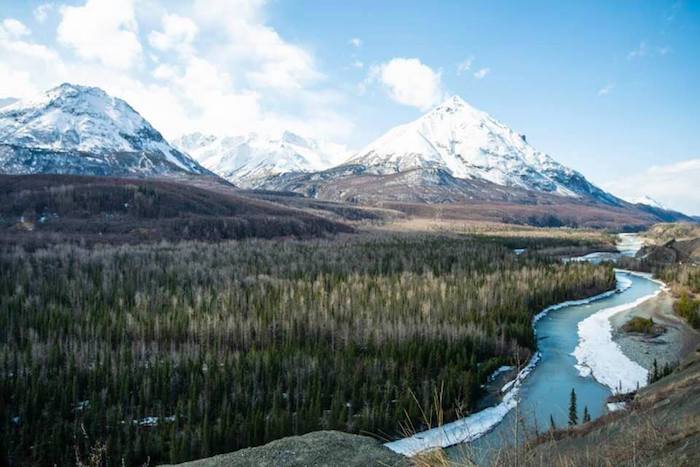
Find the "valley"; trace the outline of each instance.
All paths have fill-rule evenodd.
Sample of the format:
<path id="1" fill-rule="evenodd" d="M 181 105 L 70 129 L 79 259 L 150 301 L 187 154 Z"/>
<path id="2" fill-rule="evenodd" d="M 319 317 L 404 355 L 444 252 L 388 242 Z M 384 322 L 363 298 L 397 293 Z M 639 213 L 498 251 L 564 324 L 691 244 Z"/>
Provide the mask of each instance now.
<path id="1" fill-rule="evenodd" d="M 236 243 L 185 243 L 85 248 L 60 244 L 29 253 L 6 248 L 2 255 L 2 328 L 8 330 L 2 342 L 4 416 L 14 420 L 2 437 L 15 460 L 40 463 L 74 455 L 62 447 L 74 444 L 74 429 L 85 427 L 85 441 L 75 447 L 86 452 L 93 444 L 108 439 L 106 458 L 134 463 L 146 461 L 177 462 L 256 445 L 281 437 L 322 429 L 375 433 L 393 437 L 400 433 L 406 414 L 414 427 L 422 424 L 420 407 L 429 404 L 435 390 L 443 392 L 447 420 L 472 409 L 480 394 L 479 386 L 496 367 L 528 359 L 536 345 L 530 324 L 534 311 L 559 301 L 584 297 L 610 289 L 615 281 L 611 268 L 580 263 L 561 264 L 535 256 L 518 256 L 497 241 L 450 236 L 410 234 L 375 238 L 296 241 L 247 241 Z M 28 448 L 41 438 L 53 440 L 42 451 Z"/>
<path id="2" fill-rule="evenodd" d="M 605 423 L 619 398 L 629 401 L 649 380 L 649 360 L 628 355 L 652 344 L 619 337 L 622 315 L 648 319 L 639 309 L 664 287 L 664 315 L 682 331 L 666 334 L 679 341 L 678 358 L 694 353 L 694 331 L 700 321 L 697 227 L 692 218 L 647 199 L 633 204 L 592 184 L 585 176 L 532 147 L 525 136 L 454 95 L 413 121 L 395 127 L 362 149 L 348 154 L 341 146 L 292 133 L 212 135 L 192 132 L 170 142 L 126 102 L 97 88 L 64 83 L 35 97 L 0 106 L 0 395 L 0 451 L 9 465 L 130 465 L 175 464 L 213 456 L 225 465 L 284 464 L 317 465 L 362 465 L 382 460 L 400 465 L 495 464 L 532 446 L 546 430 L 552 438 L 568 436 L 566 408 L 573 387 L 590 424 Z"/>

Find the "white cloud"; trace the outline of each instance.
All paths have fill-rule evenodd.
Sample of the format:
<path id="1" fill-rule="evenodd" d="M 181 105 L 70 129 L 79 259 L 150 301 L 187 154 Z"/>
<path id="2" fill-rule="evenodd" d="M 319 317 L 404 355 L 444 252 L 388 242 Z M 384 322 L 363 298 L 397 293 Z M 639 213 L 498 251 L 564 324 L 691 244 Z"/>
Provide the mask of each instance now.
<path id="1" fill-rule="evenodd" d="M 491 71 L 491 69 L 487 67 L 478 70 L 473 74 L 474 78 L 481 80 L 482 79 L 486 77 Z"/>
<path id="2" fill-rule="evenodd" d="M 9 97 L 21 98 L 28 97 L 36 93 L 40 88 L 37 82 L 52 74 L 59 73 L 63 70 L 57 54 L 46 46 L 33 42 L 26 37 L 31 33 L 21 22 L 10 18 L 0 22 L 0 89 L 3 97 Z"/>
<path id="3" fill-rule="evenodd" d="M 155 68 L 153 72 L 153 76 L 157 79 L 162 80 L 167 80 L 174 79 L 177 75 L 177 70 L 173 66 L 166 64 L 160 64 Z"/>
<path id="4" fill-rule="evenodd" d="M 14 70 L 8 67 L 0 66 L 0 89 L 2 89 L 3 97 L 24 97 L 33 95 L 36 91 L 31 81 L 31 77 L 28 72 L 19 70 Z"/>
<path id="5" fill-rule="evenodd" d="M 1 27 L 2 29 L 2 33 L 8 37 L 18 38 L 29 35 L 31 31 L 21 22 L 13 18 L 7 18 L 2 21 Z"/>
<path id="6" fill-rule="evenodd" d="M 609 83 L 604 86 L 598 90 L 597 95 L 602 97 L 611 93 L 615 87 L 615 83 Z"/>
<path id="7" fill-rule="evenodd" d="M 42 23 L 47 19 L 49 14 L 56 7 L 51 3 L 44 3 L 37 6 L 33 11 L 33 15 L 37 22 Z"/>
<path id="8" fill-rule="evenodd" d="M 700 190 L 698 186 L 700 179 L 700 158 L 696 158 L 661 166 L 654 166 L 640 173 L 626 175 L 603 184 L 605 189 L 627 200 L 634 201 L 646 196 L 657 200 L 669 208 L 681 211 L 687 214 L 700 215 Z"/>
<path id="9" fill-rule="evenodd" d="M 150 45 L 159 50 L 166 51 L 174 49 L 182 53 L 191 53 L 191 45 L 197 34 L 198 28 L 192 19 L 174 14 L 165 14 L 162 19 L 163 31 L 152 31 L 149 35 L 149 41 Z"/>
<path id="10" fill-rule="evenodd" d="M 62 18 L 57 31 L 60 42 L 74 49 L 81 58 L 98 60 L 105 65 L 121 69 L 126 69 L 132 66 L 141 55 L 142 47 L 137 34 L 137 27 L 132 0 L 89 0 L 82 6 L 61 6 L 60 13 Z"/>
<path id="11" fill-rule="evenodd" d="M 174 138 L 185 132 L 202 131 L 225 135 L 253 131 L 273 133 L 289 130 L 306 136 L 328 139 L 343 139 L 353 134 L 354 123 L 343 114 L 346 96 L 339 91 L 343 88 L 326 81 L 310 50 L 287 40 L 265 22 L 265 0 L 210 0 L 179 4 L 163 0 L 124 1 L 82 0 L 79 5 L 57 8 L 59 24 L 55 41 L 44 44 L 34 40 L 12 21 L 0 21 L 0 96 L 27 97 L 65 82 L 101 87 L 110 94 L 124 99 L 167 137 Z M 138 30 L 146 31 L 147 40 L 139 43 Z"/>
<path id="12" fill-rule="evenodd" d="M 631 60 L 643 57 L 647 55 L 648 53 L 648 47 L 646 43 L 647 42 L 642 41 L 637 47 L 629 52 L 626 59 Z"/>
<path id="13" fill-rule="evenodd" d="M 364 63 L 362 61 L 358 60 L 354 60 L 352 63 L 352 66 L 355 68 L 361 69 L 364 67 Z"/>
<path id="14" fill-rule="evenodd" d="M 469 57 L 457 64 L 457 75 L 460 75 L 470 70 L 473 62 L 474 61 L 474 57 Z"/>
<path id="15" fill-rule="evenodd" d="M 362 46 L 363 42 L 360 38 L 354 37 L 347 42 L 354 47 L 358 48 Z"/>
<path id="16" fill-rule="evenodd" d="M 194 11 L 198 21 L 203 23 L 202 29 L 206 28 L 209 33 L 220 36 L 221 40 L 211 48 L 217 62 L 233 68 L 246 70 L 244 78 L 254 87 L 270 88 L 278 91 L 295 92 L 324 78 L 323 74 L 317 69 L 312 55 L 304 48 L 286 41 L 272 28 L 265 24 L 262 11 L 265 2 L 261 0 L 200 0 L 195 2 Z"/>
<path id="17" fill-rule="evenodd" d="M 399 103 L 417 108 L 421 110 L 426 110 L 440 102 L 444 96 L 441 79 L 441 73 L 433 70 L 416 58 L 393 58 L 387 62 L 372 66 L 367 79 L 361 87 L 363 88 L 374 82 L 379 82 L 384 86 L 390 98 Z"/>
<path id="18" fill-rule="evenodd" d="M 636 59 L 640 59 L 646 57 L 652 57 L 665 56 L 673 52 L 672 47 L 668 46 L 649 46 L 646 41 L 641 41 L 637 47 L 630 51 L 627 55 L 627 60 L 631 61 Z"/>

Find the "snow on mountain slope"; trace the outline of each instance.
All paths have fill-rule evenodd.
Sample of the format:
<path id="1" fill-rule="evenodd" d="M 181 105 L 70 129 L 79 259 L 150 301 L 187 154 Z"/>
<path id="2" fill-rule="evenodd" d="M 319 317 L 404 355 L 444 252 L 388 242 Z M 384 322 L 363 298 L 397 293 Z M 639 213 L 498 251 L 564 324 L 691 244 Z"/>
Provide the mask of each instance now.
<path id="1" fill-rule="evenodd" d="M 331 166 L 333 161 L 343 150 L 342 146 L 307 139 L 290 132 L 285 132 L 279 137 L 268 137 L 253 133 L 241 136 L 218 137 L 196 133 L 183 136 L 173 143 L 196 159 L 206 168 L 239 186 L 253 188 L 262 185 L 267 178 L 286 173 L 302 173 L 322 170 Z"/>
<path id="2" fill-rule="evenodd" d="M 524 135 L 517 133 L 484 112 L 472 107 L 459 97 L 454 96 L 417 120 L 392 129 L 351 158 L 346 164 L 364 166 L 367 173 L 382 175 L 392 174 L 414 169 L 443 169 L 454 177 L 469 180 L 484 180 L 501 186 L 514 187 L 572 197 L 591 197 L 608 204 L 619 204 L 619 200 L 592 185 L 579 173 L 558 163 L 549 156 L 533 148 L 527 141 Z"/>
<path id="3" fill-rule="evenodd" d="M 633 200 L 628 200 L 635 204 L 643 204 L 655 208 L 666 210 L 668 209 L 666 206 L 654 199 L 647 195 L 645 195 L 640 197 Z"/>
<path id="4" fill-rule="evenodd" d="M 65 83 L 32 99 L 19 101 L 4 107 L 0 108 L 0 172 L 15 174 L 40 173 L 67 173 L 93 175 L 161 175 L 177 173 L 205 174 L 209 173 L 188 156 L 169 145 L 158 131 L 154 128 L 123 100 L 109 96 L 102 89 Z"/>

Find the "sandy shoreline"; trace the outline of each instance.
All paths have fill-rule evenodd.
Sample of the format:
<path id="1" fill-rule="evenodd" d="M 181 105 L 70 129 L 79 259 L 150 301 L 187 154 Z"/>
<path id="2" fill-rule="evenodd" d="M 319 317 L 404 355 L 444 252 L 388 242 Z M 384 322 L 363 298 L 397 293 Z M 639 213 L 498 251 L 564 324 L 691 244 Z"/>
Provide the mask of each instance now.
<path id="1" fill-rule="evenodd" d="M 660 294 L 635 307 L 613 315 L 610 319 L 613 330 L 613 341 L 618 344 L 625 355 L 645 368 L 650 369 L 655 358 L 659 366 L 680 361 L 684 356 L 693 351 L 700 345 L 700 334 L 685 323 L 682 319 L 675 315 L 672 308 L 673 300 L 668 292 L 662 290 Z M 634 317 L 652 318 L 656 323 L 666 326 L 666 332 L 655 338 L 635 333 L 626 333 L 620 329 L 627 321 Z"/>

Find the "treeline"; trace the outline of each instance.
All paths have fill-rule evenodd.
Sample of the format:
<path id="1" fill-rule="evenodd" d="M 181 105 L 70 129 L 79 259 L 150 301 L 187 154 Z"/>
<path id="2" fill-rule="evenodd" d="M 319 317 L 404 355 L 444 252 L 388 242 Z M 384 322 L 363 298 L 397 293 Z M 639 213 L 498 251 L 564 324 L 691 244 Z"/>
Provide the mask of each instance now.
<path id="1" fill-rule="evenodd" d="M 695 298 L 700 296 L 700 267 L 696 264 L 675 264 L 659 269 L 656 274 L 665 282 L 673 285 L 675 293 L 678 297 L 673 306 L 676 313 L 687 321 L 693 328 L 700 329 L 700 298 Z"/>
<path id="2" fill-rule="evenodd" d="M 431 236 L 345 241 L 261 241 L 144 245 L 84 249 L 66 245 L 28 252 L 15 248 L 0 252 L 0 446 L 8 464 L 68 464 L 103 442 L 109 464 L 178 462 L 264 443 L 277 438 L 325 428 L 396 436 L 407 415 L 418 429 L 421 415 L 412 393 L 424 407 L 430 405 L 434 390 L 442 386 L 444 410 L 449 419 L 473 409 L 486 377 L 500 365 L 525 360 L 535 345 L 531 325 L 532 315 L 549 304 L 598 293 L 615 285 L 611 268 L 581 263 L 561 264 L 537 257 L 516 257 L 509 249 L 492 242 Z"/>

